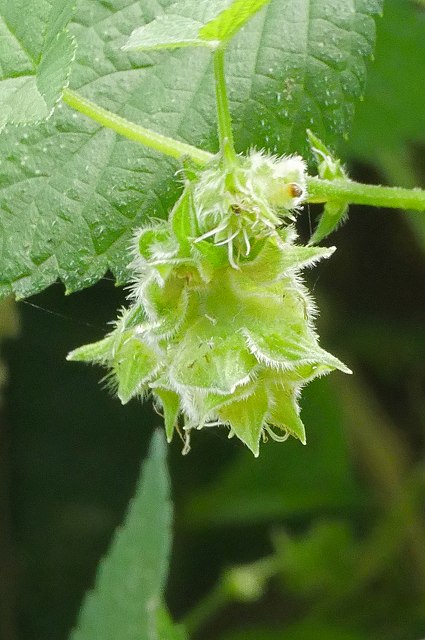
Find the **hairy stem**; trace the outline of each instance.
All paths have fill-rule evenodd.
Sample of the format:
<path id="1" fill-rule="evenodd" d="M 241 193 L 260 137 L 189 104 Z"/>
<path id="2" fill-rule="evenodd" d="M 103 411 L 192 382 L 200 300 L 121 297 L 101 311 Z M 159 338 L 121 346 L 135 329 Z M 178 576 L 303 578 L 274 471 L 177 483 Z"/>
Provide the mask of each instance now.
<path id="1" fill-rule="evenodd" d="M 308 177 L 308 202 L 319 203 L 334 200 L 355 204 L 404 209 L 415 211 L 425 211 L 425 190 L 362 184 L 349 180 L 340 179 L 332 181 L 323 180 L 317 177 Z M 188 157 L 202 167 L 213 159 L 213 154 L 188 144 L 163 135 L 129 121 L 101 107 L 70 89 L 65 89 L 63 99 L 66 104 L 102 125 L 115 131 L 125 137 L 177 159 Z M 223 156 L 227 162 L 233 164 L 236 159 L 224 75 L 224 50 L 220 49 L 214 53 L 214 63 L 216 82 L 219 133 Z"/>
<path id="2" fill-rule="evenodd" d="M 376 163 L 379 168 L 390 184 L 402 184 L 406 187 L 413 188 L 420 183 L 421 178 L 413 160 L 411 151 L 405 146 L 396 151 L 386 152 L 381 151 L 377 153 Z M 418 212 L 406 211 L 405 219 L 411 228 L 420 248 L 425 251 L 425 229 L 422 216 Z"/>
<path id="3" fill-rule="evenodd" d="M 129 121 L 124 118 L 105 109 L 75 92 L 66 88 L 63 94 L 63 99 L 66 104 L 104 126 L 115 131 L 121 135 L 129 139 L 161 152 L 171 157 L 179 159 L 186 156 L 190 157 L 193 161 L 200 165 L 204 165 L 212 159 L 212 154 L 193 146 L 155 132 Z"/>
<path id="4" fill-rule="evenodd" d="M 425 211 L 425 190 L 417 189 L 409 189 L 398 187 L 390 187 L 378 185 L 371 185 L 359 183 L 349 180 L 337 179 L 333 181 L 323 180 L 316 177 L 310 177 L 308 180 L 308 201 L 312 203 L 319 203 L 332 200 L 355 204 L 404 209 L 420 211 Z"/>
<path id="5" fill-rule="evenodd" d="M 218 123 L 218 130 L 220 142 L 220 147 L 224 162 L 230 165 L 234 165 L 236 160 L 231 119 L 228 102 L 224 68 L 224 61 L 225 49 L 221 47 L 214 52 L 214 65 L 215 83 Z"/>

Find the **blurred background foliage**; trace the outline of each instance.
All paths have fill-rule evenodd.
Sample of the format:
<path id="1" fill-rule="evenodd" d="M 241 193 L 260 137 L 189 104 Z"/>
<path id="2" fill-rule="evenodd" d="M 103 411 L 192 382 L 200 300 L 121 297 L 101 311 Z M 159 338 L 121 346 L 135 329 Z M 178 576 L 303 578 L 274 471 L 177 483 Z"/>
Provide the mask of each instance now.
<path id="1" fill-rule="evenodd" d="M 176 508 L 174 547 L 167 598 L 173 617 L 186 620 L 195 640 L 418 640 L 425 636 L 425 317 L 425 217 L 419 214 L 351 207 L 349 223 L 330 239 L 339 249 L 333 258 L 307 275 L 319 303 L 322 344 L 349 364 L 356 374 L 350 378 L 338 373 L 312 384 L 303 395 L 303 418 L 307 428 L 308 446 L 304 448 L 295 441 L 265 445 L 258 460 L 221 430 L 206 430 L 193 439 L 191 455 L 182 458 L 177 440 L 170 448 L 169 459 Z M 99 370 L 67 363 L 64 356 L 74 347 L 100 338 L 125 295 L 106 278 L 95 287 L 66 298 L 60 284 L 16 307 L 4 302 L 0 309 L 1 385 L 8 370 L 7 388 L 2 387 L 0 522 L 0 637 L 5 640 L 66 639 L 86 589 L 92 584 L 96 567 L 126 509 L 154 427 L 162 422 L 148 404 L 122 406 L 98 387 Z M 425 14 L 423 1 L 387 0 L 384 18 L 378 24 L 376 61 L 370 64 L 365 100 L 359 105 L 351 137 L 340 145 L 352 177 L 365 181 L 425 187 Z M 301 235 L 307 238 L 316 210 L 311 207 L 300 220 Z M 17 333 L 17 309 L 20 320 L 19 338 L 4 340 Z"/>

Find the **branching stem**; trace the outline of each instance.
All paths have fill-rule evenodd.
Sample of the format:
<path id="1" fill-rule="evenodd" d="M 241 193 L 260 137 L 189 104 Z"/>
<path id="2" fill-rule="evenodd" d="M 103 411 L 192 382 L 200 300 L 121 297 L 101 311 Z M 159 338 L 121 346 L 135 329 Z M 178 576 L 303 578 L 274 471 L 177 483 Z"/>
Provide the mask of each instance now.
<path id="1" fill-rule="evenodd" d="M 317 177 L 308 177 L 308 203 L 322 203 L 332 200 L 355 204 L 404 209 L 412 211 L 425 211 L 425 190 L 364 184 L 342 179 L 331 181 L 324 180 Z M 215 157 L 210 153 L 188 144 L 163 135 L 129 121 L 122 117 L 107 110 L 67 88 L 62 96 L 65 103 L 102 125 L 115 131 L 125 137 L 177 159 L 188 157 L 202 167 Z M 224 76 L 224 51 L 220 49 L 215 52 L 214 62 L 216 78 L 217 102 L 220 142 L 226 162 L 233 164 L 236 160 Z"/>

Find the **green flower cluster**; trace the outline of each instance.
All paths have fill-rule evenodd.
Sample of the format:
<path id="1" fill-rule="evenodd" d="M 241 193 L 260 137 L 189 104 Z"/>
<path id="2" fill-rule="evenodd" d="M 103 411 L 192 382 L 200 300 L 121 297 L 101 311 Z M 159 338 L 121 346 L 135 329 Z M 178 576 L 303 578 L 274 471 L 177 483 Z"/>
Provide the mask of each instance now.
<path id="1" fill-rule="evenodd" d="M 291 224 L 292 213 L 306 196 L 305 164 L 300 157 L 277 158 L 253 151 L 226 172 L 218 161 L 187 180 L 183 192 L 167 220 L 139 229 L 134 242 L 133 270 L 135 274 L 130 307 L 122 312 L 112 332 L 99 342 L 81 347 L 69 354 L 68 359 L 99 363 L 109 369 L 109 378 L 122 402 L 151 393 L 155 403 L 164 415 L 167 438 L 170 442 L 176 428 L 185 439 L 185 452 L 189 449 L 190 431 L 210 426 L 226 425 L 230 437 L 236 435 L 257 457 L 261 438 L 285 439 L 291 434 L 305 444 L 305 435 L 297 401 L 301 388 L 311 380 L 334 369 L 350 372 L 339 360 L 320 347 L 312 324 L 315 308 L 299 276 L 301 270 L 332 254 L 335 249 L 296 245 L 296 231 Z"/>

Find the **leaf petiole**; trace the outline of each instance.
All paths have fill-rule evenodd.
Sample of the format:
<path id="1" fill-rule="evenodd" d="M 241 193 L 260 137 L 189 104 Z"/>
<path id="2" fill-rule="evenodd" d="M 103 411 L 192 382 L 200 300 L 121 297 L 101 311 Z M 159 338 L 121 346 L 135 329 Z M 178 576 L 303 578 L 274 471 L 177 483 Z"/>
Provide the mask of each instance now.
<path id="1" fill-rule="evenodd" d="M 115 131 L 121 135 L 129 139 L 140 143 L 150 148 L 161 152 L 168 156 L 178 159 L 188 156 L 196 163 L 200 165 L 204 165 L 210 161 L 214 157 L 210 153 L 188 144 L 163 135 L 129 121 L 122 117 L 107 110 L 77 93 L 69 89 L 65 89 L 63 95 L 64 102 L 69 106 L 89 117 L 100 124 Z"/>
<path id="2" fill-rule="evenodd" d="M 357 204 L 381 207 L 395 208 L 419 211 L 425 211 L 425 190 L 417 188 L 413 189 L 365 184 L 356 182 L 346 179 L 325 180 L 317 177 L 309 177 L 307 181 L 308 198 L 308 202 L 313 203 L 321 203 L 329 201 L 337 201 L 344 202 L 348 204 Z"/>
<path id="3" fill-rule="evenodd" d="M 214 68 L 216 97 L 218 124 L 218 130 L 220 142 L 220 148 L 224 163 L 231 166 L 236 163 L 236 154 L 234 144 L 231 118 L 229 109 L 224 67 L 224 59 L 225 51 L 224 47 L 218 47 L 214 53 Z"/>

